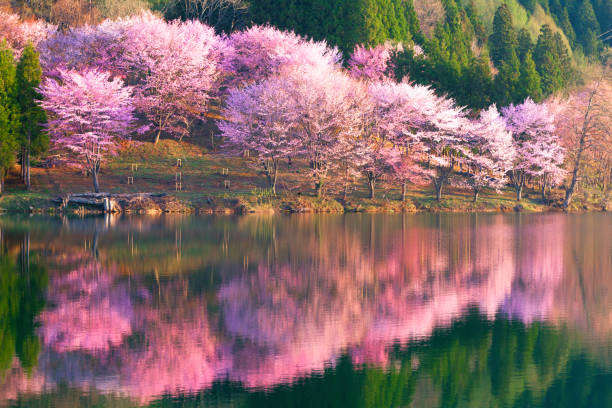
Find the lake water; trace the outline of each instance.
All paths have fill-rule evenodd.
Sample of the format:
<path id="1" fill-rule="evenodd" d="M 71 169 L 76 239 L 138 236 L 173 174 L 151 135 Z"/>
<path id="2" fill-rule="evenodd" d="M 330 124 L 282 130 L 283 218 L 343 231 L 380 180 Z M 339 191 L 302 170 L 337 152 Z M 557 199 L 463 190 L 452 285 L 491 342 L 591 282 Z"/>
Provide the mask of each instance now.
<path id="1" fill-rule="evenodd" d="M 245 407 L 612 407 L 612 214 L 553 214 L 441 215 L 313 215 L 224 217 L 140 216 L 69 218 L 0 216 L 0 405 L 32 407 L 126 407 L 130 406 Z"/>

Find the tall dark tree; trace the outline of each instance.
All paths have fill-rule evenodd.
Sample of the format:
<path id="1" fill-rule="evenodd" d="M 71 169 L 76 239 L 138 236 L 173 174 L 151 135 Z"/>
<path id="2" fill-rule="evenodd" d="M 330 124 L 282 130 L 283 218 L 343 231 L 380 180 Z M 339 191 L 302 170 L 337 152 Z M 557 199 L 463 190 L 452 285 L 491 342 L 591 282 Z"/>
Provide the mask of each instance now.
<path id="1" fill-rule="evenodd" d="M 519 87 L 520 66 L 518 58 L 515 54 L 512 54 L 509 59 L 501 62 L 501 66 L 494 80 L 494 95 L 496 103 L 500 106 L 505 106 L 510 104 L 519 102 L 520 98 L 518 89 Z"/>
<path id="2" fill-rule="evenodd" d="M 530 33 L 524 28 L 518 31 L 517 40 L 517 54 L 519 61 L 523 62 L 525 58 L 528 53 L 532 52 L 533 47 L 534 45 Z"/>
<path id="3" fill-rule="evenodd" d="M 520 73 L 517 92 L 517 97 L 519 101 L 523 101 L 528 97 L 539 103 L 542 99 L 542 91 L 540 81 L 540 77 L 538 73 L 530 51 L 527 54 L 521 63 L 520 69 Z"/>
<path id="4" fill-rule="evenodd" d="M 30 159 L 31 155 L 37 155 L 47 150 L 49 139 L 43 127 L 46 120 L 46 116 L 45 112 L 38 103 L 41 97 L 37 90 L 42 78 L 42 70 L 40 65 L 38 52 L 34 48 L 32 44 L 28 44 L 24 50 L 18 63 L 16 71 L 17 97 L 20 113 L 20 120 L 21 124 L 19 141 L 21 146 L 21 153 L 22 177 L 27 189 L 30 189 Z"/>
<path id="5" fill-rule="evenodd" d="M 573 27 L 570 20 L 567 8 L 563 8 L 562 14 L 558 19 L 558 23 L 561 29 L 562 29 L 570 44 L 570 46 L 574 46 L 576 39 L 576 35 Z"/>
<path id="6" fill-rule="evenodd" d="M 513 27 L 512 16 L 507 4 L 503 3 L 496 11 L 493 22 L 493 31 L 489 39 L 489 50 L 491 59 L 496 67 L 501 67 L 501 63 L 505 61 L 509 62 L 512 58 L 513 52 L 515 55 L 517 43 L 516 34 Z"/>
<path id="7" fill-rule="evenodd" d="M 4 192 L 4 181 L 10 167 L 14 164 L 17 147 L 17 138 L 19 130 L 19 112 L 16 95 L 16 70 L 14 58 L 12 51 L 4 39 L 0 44 L 0 194 Z"/>
<path id="8" fill-rule="evenodd" d="M 564 83 L 563 76 L 559 62 L 559 57 L 557 54 L 554 36 L 549 25 L 543 25 L 534 50 L 533 57 L 539 74 L 541 79 L 541 87 L 544 96 L 547 96 L 561 89 Z"/>
<path id="9" fill-rule="evenodd" d="M 601 29 L 591 2 L 588 0 L 581 0 L 572 16 L 577 41 L 582 47 L 586 55 L 596 55 L 599 49 L 599 41 L 596 36 L 601 32 Z"/>

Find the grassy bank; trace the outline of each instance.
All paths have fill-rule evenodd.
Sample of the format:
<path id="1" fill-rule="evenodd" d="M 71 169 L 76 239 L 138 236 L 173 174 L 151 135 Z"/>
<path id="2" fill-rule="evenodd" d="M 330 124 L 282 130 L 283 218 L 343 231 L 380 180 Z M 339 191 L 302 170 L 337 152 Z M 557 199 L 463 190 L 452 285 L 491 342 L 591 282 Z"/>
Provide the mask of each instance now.
<path id="1" fill-rule="evenodd" d="M 381 183 L 377 187 L 377 199 L 369 199 L 365 180 L 356 180 L 346 200 L 338 192 L 342 186 L 330 184 L 324 198 L 315 197 L 305 164 L 298 162 L 282 164 L 278 184 L 278 195 L 271 195 L 256 159 L 228 157 L 192 143 L 163 140 L 157 145 L 142 143 L 127 146 L 101 170 L 100 183 L 102 191 L 114 194 L 137 193 L 165 193 L 164 197 L 154 200 L 131 200 L 123 210 L 135 212 L 179 212 L 210 213 L 217 212 L 234 213 L 271 211 L 280 212 L 414 212 L 418 211 L 447 212 L 546 211 L 552 208 L 542 203 L 537 192 L 527 190 L 526 198 L 517 206 L 513 192 L 509 190 L 502 193 L 484 192 L 474 204 L 470 191 L 448 187 L 442 200 L 437 203 L 432 188 L 414 186 L 408 192 L 406 201 L 401 202 L 399 186 Z M 58 208 L 57 198 L 62 195 L 91 191 L 91 179 L 77 169 L 63 166 L 32 168 L 32 190 L 26 193 L 18 180 L 19 169 L 14 169 L 7 179 L 6 192 L 0 199 L 0 208 L 5 211 L 55 212 Z M 181 191 L 176 191 L 176 180 L 180 175 Z M 591 209 L 590 205 L 577 204 L 576 208 Z M 81 208 L 71 208 L 71 212 Z"/>

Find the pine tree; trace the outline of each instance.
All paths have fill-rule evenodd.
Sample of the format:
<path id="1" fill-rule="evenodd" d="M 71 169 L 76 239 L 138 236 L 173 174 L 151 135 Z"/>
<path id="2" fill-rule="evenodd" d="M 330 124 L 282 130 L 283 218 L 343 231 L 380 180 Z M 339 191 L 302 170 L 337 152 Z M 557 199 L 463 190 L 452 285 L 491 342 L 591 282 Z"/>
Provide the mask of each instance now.
<path id="1" fill-rule="evenodd" d="M 560 66 L 559 56 L 557 55 L 555 41 L 551 28 L 547 25 L 542 25 L 540 33 L 537 43 L 534 50 L 533 57 L 536 66 L 541 79 L 541 85 L 543 96 L 547 96 L 561 89 L 564 82 Z"/>
<path id="2" fill-rule="evenodd" d="M 498 106 L 506 106 L 512 103 L 516 103 L 520 98 L 518 90 L 519 88 L 519 77 L 520 67 L 518 57 L 513 52 L 509 59 L 501 62 L 501 66 L 494 80 L 494 90 L 495 100 Z"/>
<path id="3" fill-rule="evenodd" d="M 561 83 L 561 87 L 564 87 L 571 82 L 571 78 L 573 73 L 572 65 L 572 61 L 570 57 L 565 43 L 559 33 L 555 33 L 553 37 L 554 45 L 554 51 L 557 58 L 560 73 L 562 81 Z"/>
<path id="4" fill-rule="evenodd" d="M 489 38 L 489 50 L 491 59 L 495 66 L 499 67 L 503 61 L 510 61 L 517 45 L 516 34 L 513 27 L 512 16 L 508 7 L 504 2 L 496 11 L 493 22 L 493 32 Z"/>
<path id="5" fill-rule="evenodd" d="M 416 43 L 422 44 L 425 39 L 421 30 L 420 25 L 414 4 L 412 0 L 401 0 L 397 2 L 402 5 L 404 12 L 405 20 L 412 38 Z"/>
<path id="6" fill-rule="evenodd" d="M 558 19 L 560 28 L 562 29 L 570 44 L 570 46 L 574 46 L 576 39 L 576 35 L 572 25 L 570 21 L 568 12 L 567 8 L 563 8 L 562 15 Z"/>
<path id="7" fill-rule="evenodd" d="M 469 66 L 463 72 L 461 82 L 463 86 L 463 91 L 460 98 L 461 104 L 468 106 L 473 109 L 482 109 L 486 108 L 493 102 L 491 97 L 493 86 L 493 80 L 488 60 L 484 57 L 474 58 Z"/>
<path id="8" fill-rule="evenodd" d="M 16 68 L 13 53 L 4 39 L 0 45 L 0 194 L 4 192 L 4 180 L 9 169 L 14 164 L 17 145 L 16 139 L 19 128 L 18 108 L 16 98 Z"/>
<path id="9" fill-rule="evenodd" d="M 542 91 L 540 83 L 540 77 L 536 69 L 536 67 L 530 52 L 528 52 L 521 64 L 519 82 L 517 92 L 517 97 L 519 102 L 525 100 L 528 96 L 536 102 L 542 101 Z"/>
<path id="10" fill-rule="evenodd" d="M 517 44 L 518 42 L 517 49 L 517 55 L 520 62 L 523 62 L 525 58 L 528 53 L 532 52 L 533 47 L 534 45 L 529 32 L 523 27 L 518 33 Z"/>
<path id="11" fill-rule="evenodd" d="M 481 18 L 478 14 L 475 7 L 473 0 L 469 0 L 471 1 L 465 6 L 465 10 L 473 28 L 474 35 L 478 41 L 478 45 L 481 46 L 486 43 L 487 37 L 487 33 L 486 28 Z"/>
<path id="12" fill-rule="evenodd" d="M 30 156 L 39 154 L 47 150 L 49 141 L 48 136 L 44 131 L 43 126 L 46 121 L 46 115 L 44 110 L 39 106 L 38 101 L 41 97 L 37 90 L 42 78 L 42 70 L 39 61 L 39 54 L 31 43 L 25 48 L 17 65 L 16 71 L 17 97 L 20 113 L 21 130 L 19 140 L 21 147 L 22 178 L 26 185 L 26 189 L 30 189 Z"/>
<path id="13" fill-rule="evenodd" d="M 573 22 L 577 41 L 582 46 L 583 50 L 586 55 L 596 55 L 599 48 L 598 41 L 596 37 L 600 30 L 600 26 L 595 14 L 592 4 L 589 0 L 582 0 L 573 14 L 574 20 Z"/>

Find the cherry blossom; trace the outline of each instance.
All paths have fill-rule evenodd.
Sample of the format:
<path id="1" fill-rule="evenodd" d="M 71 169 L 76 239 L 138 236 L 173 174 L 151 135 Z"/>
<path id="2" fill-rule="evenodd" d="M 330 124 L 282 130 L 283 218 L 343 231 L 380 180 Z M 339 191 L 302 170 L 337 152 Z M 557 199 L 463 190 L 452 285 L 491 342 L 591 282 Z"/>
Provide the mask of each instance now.
<path id="1" fill-rule="evenodd" d="M 86 169 L 92 175 L 95 192 L 99 192 L 98 176 L 103 160 L 117 151 L 117 138 L 127 137 L 133 120 L 132 91 L 130 87 L 125 87 L 119 78 L 111 79 L 110 73 L 94 71 L 60 71 L 60 82 L 49 77 L 41 86 L 40 91 L 44 98 L 41 104 L 51 115 L 47 126 L 56 147 L 68 149 L 71 153 L 69 161 Z"/>

